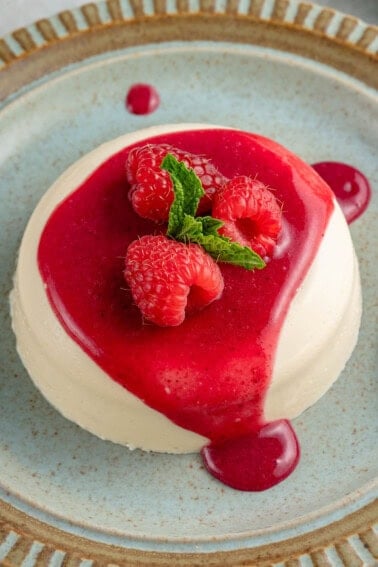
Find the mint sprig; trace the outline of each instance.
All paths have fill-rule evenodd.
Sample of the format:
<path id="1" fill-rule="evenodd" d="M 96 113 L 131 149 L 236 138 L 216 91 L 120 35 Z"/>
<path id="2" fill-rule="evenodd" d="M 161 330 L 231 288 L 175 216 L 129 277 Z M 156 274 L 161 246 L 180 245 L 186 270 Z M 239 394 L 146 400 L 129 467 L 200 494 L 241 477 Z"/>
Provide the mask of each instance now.
<path id="1" fill-rule="evenodd" d="M 171 154 L 167 154 L 162 163 L 161 167 L 166 170 L 170 174 L 173 184 L 175 197 L 170 209 L 167 235 L 171 236 L 175 238 L 175 234 L 179 231 L 184 221 L 184 214 L 195 217 L 199 201 L 204 194 L 201 182 L 193 170 L 186 167 L 184 163 L 180 162 Z"/>
<path id="2" fill-rule="evenodd" d="M 201 197 L 205 194 L 200 180 L 192 169 L 188 169 L 183 163 L 178 161 L 173 155 L 167 154 L 160 167 L 167 171 L 171 176 L 175 198 L 170 209 L 168 223 L 167 236 L 186 243 L 190 242 L 200 244 L 216 261 L 230 263 L 251 270 L 264 268 L 266 264 L 258 254 L 248 247 L 239 244 L 219 234 L 218 230 L 223 226 L 223 221 L 209 216 L 196 216 L 197 209 Z"/>

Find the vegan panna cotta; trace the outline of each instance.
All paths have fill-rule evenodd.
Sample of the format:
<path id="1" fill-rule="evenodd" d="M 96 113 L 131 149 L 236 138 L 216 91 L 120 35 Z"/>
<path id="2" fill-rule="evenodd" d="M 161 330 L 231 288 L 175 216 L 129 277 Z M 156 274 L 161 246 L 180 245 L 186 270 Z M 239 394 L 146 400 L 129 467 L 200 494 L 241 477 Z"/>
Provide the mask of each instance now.
<path id="1" fill-rule="evenodd" d="M 267 138 L 233 129 L 197 124 L 178 124 L 153 127 L 125 135 L 99 146 L 70 167 L 51 187 L 38 204 L 28 224 L 21 243 L 11 299 L 12 322 L 20 356 L 36 386 L 53 406 L 69 419 L 103 439 L 140 449 L 172 453 L 203 452 L 209 471 L 215 466 L 206 450 L 210 447 L 221 448 L 228 443 L 235 447 L 246 438 L 272 430 L 275 437 L 291 435 L 288 421 L 299 415 L 326 393 L 343 369 L 357 341 L 361 315 L 361 295 L 358 265 L 346 220 L 331 190 L 312 168 L 283 147 Z M 146 235 L 164 234 L 162 225 L 138 216 L 130 201 L 125 166 L 130 149 L 148 143 L 168 145 L 209 158 L 224 177 L 249 176 L 269 186 L 282 208 L 282 227 L 272 254 L 264 269 L 250 271 L 238 266 L 218 263 L 225 284 L 222 294 L 207 307 L 188 313 L 181 325 L 163 328 L 143 319 L 124 278 L 125 255 L 131 242 Z M 226 482 L 240 489 L 252 489 L 246 482 Z"/>

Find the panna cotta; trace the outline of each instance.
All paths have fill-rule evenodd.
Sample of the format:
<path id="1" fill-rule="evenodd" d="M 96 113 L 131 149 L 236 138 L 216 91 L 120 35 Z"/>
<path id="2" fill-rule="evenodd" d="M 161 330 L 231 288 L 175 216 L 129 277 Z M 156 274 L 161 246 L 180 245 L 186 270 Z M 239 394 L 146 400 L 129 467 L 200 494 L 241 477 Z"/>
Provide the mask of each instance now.
<path id="1" fill-rule="evenodd" d="M 315 402 L 334 384 L 356 345 L 361 317 L 361 295 L 358 265 L 346 220 L 330 188 L 311 167 L 280 145 L 264 137 L 232 129 L 198 124 L 178 124 L 154 127 L 127 134 L 98 147 L 71 166 L 44 195 L 34 211 L 22 239 L 11 297 L 12 326 L 16 335 L 18 352 L 34 383 L 50 403 L 67 418 L 101 438 L 134 448 L 173 453 L 195 452 L 256 433 L 268 424 L 295 418 Z M 137 216 L 131 205 L 125 167 L 130 148 L 147 143 L 166 144 L 209 158 L 226 179 L 241 175 L 257 178 L 272 189 L 282 208 L 282 228 L 273 253 L 263 270 L 248 271 L 241 267 L 219 263 L 225 284 L 221 297 L 202 310 L 189 313 L 180 326 L 160 327 L 143 319 L 124 278 L 124 260 L 128 246 L 135 239 L 162 232 L 161 225 Z"/>

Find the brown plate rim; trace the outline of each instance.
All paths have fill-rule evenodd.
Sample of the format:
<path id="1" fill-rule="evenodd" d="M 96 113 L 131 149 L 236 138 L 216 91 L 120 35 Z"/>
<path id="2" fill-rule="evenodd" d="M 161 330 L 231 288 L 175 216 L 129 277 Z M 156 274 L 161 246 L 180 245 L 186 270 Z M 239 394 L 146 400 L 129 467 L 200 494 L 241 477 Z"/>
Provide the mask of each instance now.
<path id="1" fill-rule="evenodd" d="M 175 11 L 169 12 L 169 4 L 164 0 L 153 0 L 153 13 L 147 13 L 141 0 L 129 0 L 132 16 L 125 14 L 121 0 L 104 0 L 101 12 L 97 3 L 84 4 L 81 8 L 63 11 L 54 17 L 42 19 L 27 27 L 16 30 L 0 40 L 0 102 L 6 103 L 29 85 L 66 66 L 99 54 L 133 46 L 159 42 L 161 37 L 166 41 L 218 41 L 257 45 L 296 54 L 325 64 L 354 78 L 372 88 L 378 88 L 377 60 L 378 27 L 366 24 L 355 17 L 309 3 L 290 0 L 276 0 L 270 4 L 270 12 L 267 17 L 268 0 L 250 0 L 247 5 L 236 0 L 227 0 L 224 10 L 220 11 L 215 0 L 199 0 L 197 11 L 191 11 L 188 0 L 176 0 Z M 314 566 L 331 566 L 333 552 L 345 566 L 366 564 L 358 551 L 359 547 L 372 557 L 372 566 L 378 558 L 378 538 L 373 526 L 378 520 L 378 500 L 330 525 L 282 542 L 233 551 L 209 553 L 170 553 L 150 552 L 123 548 L 94 541 L 70 534 L 33 518 L 0 500 L 0 545 L 7 550 L 1 564 L 7 567 L 16 567 L 28 559 L 28 565 L 38 566 L 54 564 L 73 566 L 88 560 L 97 566 L 190 565 L 270 565 L 278 563 L 287 567 L 299 566 L 304 555 Z"/>

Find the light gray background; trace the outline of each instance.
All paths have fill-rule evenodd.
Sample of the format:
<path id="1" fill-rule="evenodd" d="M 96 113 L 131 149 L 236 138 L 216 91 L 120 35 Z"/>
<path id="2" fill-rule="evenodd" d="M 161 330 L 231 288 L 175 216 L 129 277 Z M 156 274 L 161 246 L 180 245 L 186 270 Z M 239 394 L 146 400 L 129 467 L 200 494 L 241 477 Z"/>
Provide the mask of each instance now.
<path id="1" fill-rule="evenodd" d="M 48 17 L 64 9 L 80 6 L 90 0 L 0 0 L 0 37 L 13 30 L 29 24 L 42 17 Z M 369 23 L 378 24 L 378 0 L 319 0 L 315 3 L 326 6 L 330 6 L 344 12 L 355 15 Z"/>

